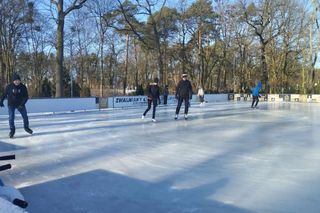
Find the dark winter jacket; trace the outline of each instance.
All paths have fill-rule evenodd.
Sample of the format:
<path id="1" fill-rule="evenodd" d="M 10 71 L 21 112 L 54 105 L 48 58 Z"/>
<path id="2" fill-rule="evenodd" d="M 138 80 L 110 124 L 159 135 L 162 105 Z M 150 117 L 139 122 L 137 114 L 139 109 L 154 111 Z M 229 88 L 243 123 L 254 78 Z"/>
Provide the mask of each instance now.
<path id="1" fill-rule="evenodd" d="M 155 83 L 151 83 L 148 87 L 148 99 L 151 100 L 159 100 L 160 98 L 160 91 L 159 86 Z"/>
<path id="2" fill-rule="evenodd" d="M 28 92 L 26 86 L 21 83 L 17 86 L 16 85 L 12 83 L 13 84 L 9 84 L 6 88 L 3 95 L 1 97 L 0 103 L 3 103 L 4 99 L 8 98 L 8 106 L 12 106 L 16 107 L 23 106 L 25 105 L 28 99 Z"/>
<path id="3" fill-rule="evenodd" d="M 192 86 L 190 81 L 188 80 L 181 80 L 178 84 L 176 90 L 176 98 L 187 98 L 191 99 L 192 97 Z"/>
<path id="4" fill-rule="evenodd" d="M 165 88 L 163 92 L 164 97 L 165 96 L 168 96 L 169 94 L 168 88 Z"/>

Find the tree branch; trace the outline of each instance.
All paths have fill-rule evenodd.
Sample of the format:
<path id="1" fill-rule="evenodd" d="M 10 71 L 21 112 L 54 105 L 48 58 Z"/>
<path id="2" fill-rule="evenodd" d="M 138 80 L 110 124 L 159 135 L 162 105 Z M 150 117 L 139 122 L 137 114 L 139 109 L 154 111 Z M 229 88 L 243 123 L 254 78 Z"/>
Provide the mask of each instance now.
<path id="1" fill-rule="evenodd" d="M 77 5 L 78 0 L 74 0 L 74 1 L 71 6 L 67 9 L 66 10 L 64 13 L 65 16 L 72 11 L 76 9 L 80 9 L 87 0 L 80 0 L 80 1 Z"/>
<path id="2" fill-rule="evenodd" d="M 50 3 L 56 5 L 54 6 L 58 6 L 58 2 L 54 0 L 51 0 Z"/>
<path id="3" fill-rule="evenodd" d="M 147 43 L 145 41 L 141 36 L 136 30 L 128 18 L 125 10 L 123 7 L 123 5 L 120 0 L 116 0 L 118 1 L 121 12 L 126 22 L 129 26 L 132 32 L 137 36 L 138 40 L 142 42 L 142 43 L 148 47 Z"/>

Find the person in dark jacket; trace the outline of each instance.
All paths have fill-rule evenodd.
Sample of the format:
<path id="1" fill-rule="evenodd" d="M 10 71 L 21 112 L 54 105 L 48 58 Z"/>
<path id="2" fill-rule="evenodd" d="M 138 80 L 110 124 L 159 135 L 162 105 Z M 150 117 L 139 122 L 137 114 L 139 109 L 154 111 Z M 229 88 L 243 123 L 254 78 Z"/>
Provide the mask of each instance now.
<path id="1" fill-rule="evenodd" d="M 259 92 L 262 86 L 262 84 L 260 80 L 257 85 L 252 90 L 252 96 L 253 100 L 252 103 L 251 108 L 257 107 L 259 100 Z"/>
<path id="2" fill-rule="evenodd" d="M 26 86 L 21 83 L 21 80 L 19 75 L 14 73 L 13 78 L 13 83 L 10 84 L 6 87 L 5 91 L 0 100 L 0 107 L 4 107 L 3 101 L 7 98 L 8 100 L 8 104 L 9 122 L 10 130 L 9 137 L 12 139 L 15 133 L 15 126 L 14 122 L 15 116 L 15 110 L 17 109 L 21 114 L 23 119 L 24 127 L 25 131 L 31 134 L 34 132 L 29 128 L 29 122 L 26 107 L 25 105 L 28 100 L 28 92 Z"/>
<path id="3" fill-rule="evenodd" d="M 189 100 L 193 99 L 192 98 L 192 86 L 190 81 L 188 80 L 187 79 L 187 74 L 182 74 L 182 79 L 178 84 L 176 88 L 176 92 L 175 97 L 178 101 L 177 107 L 176 108 L 176 112 L 175 119 L 178 119 L 178 115 L 183 101 L 185 102 L 185 106 L 184 117 L 186 120 L 188 117 Z"/>
<path id="4" fill-rule="evenodd" d="M 153 104 L 153 108 L 152 121 L 155 122 L 156 122 L 155 117 L 156 108 L 158 104 L 158 100 L 160 104 L 160 90 L 158 85 L 159 81 L 159 79 L 157 78 L 155 78 L 153 83 L 150 83 L 148 87 L 148 94 L 147 98 L 148 103 L 148 107 L 145 111 L 142 116 L 142 119 L 144 119 L 147 113 L 151 108 L 151 104 Z"/>
<path id="5" fill-rule="evenodd" d="M 165 105 L 167 105 L 167 101 L 169 93 L 168 86 L 169 85 L 166 85 L 163 92 L 164 104 Z"/>

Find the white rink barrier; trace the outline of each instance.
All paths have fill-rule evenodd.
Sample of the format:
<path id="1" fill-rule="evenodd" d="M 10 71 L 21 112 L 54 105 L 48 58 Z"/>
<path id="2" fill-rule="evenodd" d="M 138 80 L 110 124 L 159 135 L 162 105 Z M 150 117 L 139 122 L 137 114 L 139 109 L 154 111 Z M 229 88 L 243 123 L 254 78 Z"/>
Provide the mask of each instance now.
<path id="1" fill-rule="evenodd" d="M 116 96 L 112 97 L 108 97 L 107 102 L 107 107 L 110 108 L 132 107 L 137 106 L 145 106 L 147 103 L 147 96 Z M 228 101 L 228 94 L 205 94 L 204 99 L 207 102 Z M 168 97 L 167 104 L 175 104 L 176 100 L 174 95 L 169 95 Z M 191 102 L 199 102 L 197 95 L 193 95 Z M 163 97 L 162 95 L 160 99 L 162 104 L 163 104 Z"/>
<path id="2" fill-rule="evenodd" d="M 320 103 L 320 95 L 312 95 L 311 100 L 313 102 L 315 102 Z"/>
<path id="3" fill-rule="evenodd" d="M 291 94 L 290 97 L 290 101 L 293 102 L 300 102 L 300 95 L 298 94 Z"/>
<path id="4" fill-rule="evenodd" d="M 270 94 L 266 96 L 262 95 L 261 94 L 261 98 L 259 98 L 260 101 L 264 101 L 265 100 L 271 102 L 287 102 L 314 103 L 320 103 L 320 95 L 312 95 L 292 94 Z M 251 100 L 251 95 L 243 94 L 234 94 L 234 101 L 247 101 Z"/>
<path id="5" fill-rule="evenodd" d="M 283 98 L 280 98 L 279 94 L 272 94 L 268 95 L 268 101 L 271 102 L 283 102 Z"/>
<path id="6" fill-rule="evenodd" d="M 246 94 L 234 94 L 234 99 L 230 99 L 228 100 L 241 101 L 252 101 L 252 95 Z M 261 96 L 259 99 L 259 101 L 267 101 L 267 97 L 266 95 L 262 95 L 261 93 L 260 97 Z"/>
<path id="7" fill-rule="evenodd" d="M 74 111 L 91 110 L 98 109 L 99 107 L 95 97 L 91 97 L 89 98 L 55 98 L 33 99 L 29 99 L 26 105 L 28 113 L 48 113 L 67 112 Z M 4 103 L 5 107 L 4 108 L 0 108 L 0 115 L 8 115 L 7 100 L 5 100 Z"/>
<path id="8" fill-rule="evenodd" d="M 29 99 L 26 105 L 28 113 L 51 113 L 66 112 L 94 110 L 101 108 L 120 108 L 124 107 L 145 106 L 147 102 L 147 96 L 114 96 L 116 97 L 100 98 L 100 104 L 99 102 L 99 98 L 94 97 L 84 98 L 53 98 L 33 99 Z M 273 94 L 268 96 L 268 101 L 273 102 L 286 101 L 295 102 L 299 102 L 320 103 L 320 95 L 310 95 L 288 94 Z M 236 101 L 250 101 L 251 99 L 250 95 L 242 94 L 205 94 L 204 98 L 206 102 L 213 102 L 233 100 Z M 7 101 L 5 99 L 4 103 L 5 107 L 0 109 L 0 115 L 8 115 Z M 167 104 L 176 104 L 176 100 L 174 95 L 169 95 L 168 97 Z M 200 101 L 197 95 L 193 95 L 191 102 L 196 103 Z M 259 101 L 265 101 L 267 96 L 262 96 Z M 161 96 L 161 101 L 163 105 L 163 96 Z"/>

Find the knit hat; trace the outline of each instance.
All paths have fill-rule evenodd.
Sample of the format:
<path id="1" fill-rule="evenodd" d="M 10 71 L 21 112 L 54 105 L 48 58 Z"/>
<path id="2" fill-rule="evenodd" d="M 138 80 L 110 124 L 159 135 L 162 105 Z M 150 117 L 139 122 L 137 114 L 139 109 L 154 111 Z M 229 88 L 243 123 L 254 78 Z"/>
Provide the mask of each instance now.
<path id="1" fill-rule="evenodd" d="M 19 75 L 15 73 L 13 76 L 13 81 L 17 80 L 21 80 L 20 76 Z"/>

